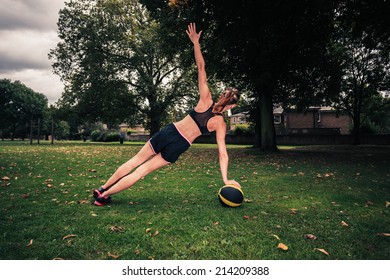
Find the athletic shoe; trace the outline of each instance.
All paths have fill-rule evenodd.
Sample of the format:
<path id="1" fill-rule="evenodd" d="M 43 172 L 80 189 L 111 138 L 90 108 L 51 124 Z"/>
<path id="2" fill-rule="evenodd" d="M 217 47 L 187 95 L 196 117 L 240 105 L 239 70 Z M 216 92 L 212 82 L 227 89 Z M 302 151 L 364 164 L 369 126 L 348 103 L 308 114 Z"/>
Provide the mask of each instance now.
<path id="1" fill-rule="evenodd" d="M 104 190 L 101 186 L 100 188 L 94 190 L 93 192 L 93 196 L 95 199 L 95 200 L 94 204 L 99 206 L 103 206 L 112 202 L 112 200 L 110 196 L 106 197 L 103 197 L 102 194 L 104 193 L 105 189 Z"/>
<path id="2" fill-rule="evenodd" d="M 101 186 L 100 188 L 94 190 L 93 192 L 93 196 L 95 199 L 99 197 L 99 195 L 100 197 L 103 192 L 104 194 L 105 188 L 104 190 Z"/>
<path id="3" fill-rule="evenodd" d="M 99 206 L 104 206 L 111 203 L 112 202 L 111 197 L 107 197 L 100 195 L 99 197 L 95 198 L 94 205 Z"/>

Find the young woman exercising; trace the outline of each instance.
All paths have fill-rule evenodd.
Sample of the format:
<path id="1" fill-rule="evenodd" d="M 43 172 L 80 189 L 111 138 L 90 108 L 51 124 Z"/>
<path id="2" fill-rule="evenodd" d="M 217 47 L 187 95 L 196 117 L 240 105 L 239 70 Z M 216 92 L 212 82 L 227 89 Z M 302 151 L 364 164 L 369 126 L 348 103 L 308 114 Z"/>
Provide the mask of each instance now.
<path id="1" fill-rule="evenodd" d="M 234 180 L 228 180 L 228 156 L 225 143 L 226 127 L 222 114 L 225 111 L 235 107 L 240 95 L 236 89 L 232 88 L 227 88 L 216 104 L 213 100 L 212 96 L 207 84 L 207 78 L 205 68 L 205 62 L 201 52 L 199 41 L 202 31 L 197 33 L 195 24 L 191 22 L 186 32 L 194 47 L 194 52 L 198 73 L 199 101 L 193 110 L 183 119 L 177 122 L 170 124 L 154 135 L 150 139 L 136 155 L 118 168 L 105 184 L 98 189 L 94 190 L 95 205 L 99 206 L 103 206 L 111 202 L 111 195 L 115 194 L 133 186 L 137 181 L 151 172 L 177 160 L 179 156 L 187 150 L 197 137 L 205 133 L 215 131 L 216 133 L 216 141 L 218 145 L 220 169 L 224 184 L 232 184 L 238 187 L 241 187 L 239 183 Z"/>

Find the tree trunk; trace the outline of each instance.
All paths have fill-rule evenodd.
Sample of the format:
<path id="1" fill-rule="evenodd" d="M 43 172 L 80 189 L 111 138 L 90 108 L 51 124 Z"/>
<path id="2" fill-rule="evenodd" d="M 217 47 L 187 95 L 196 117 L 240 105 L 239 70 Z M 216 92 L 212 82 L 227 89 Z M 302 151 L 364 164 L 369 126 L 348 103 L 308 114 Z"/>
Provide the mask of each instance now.
<path id="1" fill-rule="evenodd" d="M 14 122 L 13 124 L 11 137 L 11 141 L 14 141 L 16 130 L 16 125 Z"/>
<path id="2" fill-rule="evenodd" d="M 40 118 L 38 118 L 38 122 L 37 135 L 37 143 L 40 144 Z"/>
<path id="3" fill-rule="evenodd" d="M 161 125 L 159 116 L 153 114 L 153 116 L 151 113 L 150 118 L 150 137 L 154 134 L 160 131 Z"/>
<path id="4" fill-rule="evenodd" d="M 51 143 L 53 146 L 54 142 L 54 120 L 52 117 L 51 130 Z"/>
<path id="5" fill-rule="evenodd" d="M 272 94 L 268 89 L 263 90 L 260 94 L 260 113 L 261 135 L 261 145 L 260 149 L 264 151 L 268 151 L 273 152 L 278 150 L 276 144 L 276 134 L 274 124 L 273 109 L 273 105 Z"/>
<path id="6" fill-rule="evenodd" d="M 354 96 L 353 118 L 354 125 L 353 129 L 353 133 L 354 145 L 359 145 L 360 143 L 360 133 L 361 111 L 362 97 L 363 91 L 361 88 L 360 90 L 356 90 L 356 94 Z"/>
<path id="7" fill-rule="evenodd" d="M 354 124 L 353 129 L 353 140 L 354 145 L 360 145 L 360 114 L 359 112 L 355 112 L 354 114 L 353 121 Z"/>
<path id="8" fill-rule="evenodd" d="M 33 143 L 33 121 L 31 118 L 30 123 L 30 145 L 34 144 Z"/>
<path id="9" fill-rule="evenodd" d="M 261 146 L 261 119 L 260 106 L 259 101 L 256 101 L 255 116 L 255 139 L 254 148 L 260 148 Z"/>

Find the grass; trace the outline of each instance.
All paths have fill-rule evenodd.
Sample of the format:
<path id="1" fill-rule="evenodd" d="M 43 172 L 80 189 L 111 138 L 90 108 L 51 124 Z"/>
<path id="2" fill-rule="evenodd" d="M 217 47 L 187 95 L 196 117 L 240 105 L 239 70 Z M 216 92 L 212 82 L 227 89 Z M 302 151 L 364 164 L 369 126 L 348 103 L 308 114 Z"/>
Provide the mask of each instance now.
<path id="1" fill-rule="evenodd" d="M 279 153 L 272 154 L 259 152 L 246 146 L 228 146 L 230 160 L 229 177 L 241 181 L 247 202 L 237 208 L 224 208 L 219 204 L 216 194 L 221 184 L 216 145 L 194 145 L 174 164 L 154 172 L 139 182 L 132 188 L 113 197 L 114 203 L 107 207 L 97 207 L 92 205 L 91 191 L 101 185 L 119 165 L 135 154 L 143 143 L 109 144 L 99 144 L 67 142 L 50 145 L 44 141 L 42 145 L 29 145 L 25 142 L 6 142 L 0 142 L 0 176 L 11 178 L 1 181 L 0 259 L 144 259 L 220 259 L 315 260 L 320 259 L 373 260 L 390 258 L 390 238 L 385 234 L 390 232 L 389 208 L 390 172 L 390 147 L 317 146 L 305 147 L 282 147 Z M 305 238 L 304 234 L 314 234 L 318 239 L 312 240 Z M 280 242 L 289 247 L 287 251 L 277 248 Z"/>

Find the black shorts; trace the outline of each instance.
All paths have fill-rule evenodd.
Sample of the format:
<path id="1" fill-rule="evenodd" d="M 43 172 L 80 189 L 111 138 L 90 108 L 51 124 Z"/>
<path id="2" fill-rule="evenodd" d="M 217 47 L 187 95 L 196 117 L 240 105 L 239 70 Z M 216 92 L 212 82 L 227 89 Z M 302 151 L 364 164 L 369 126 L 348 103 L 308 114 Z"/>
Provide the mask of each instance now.
<path id="1" fill-rule="evenodd" d="M 150 145 L 153 150 L 155 154 L 161 153 L 161 157 L 168 162 L 173 163 L 179 158 L 179 156 L 183 153 L 190 147 L 190 143 L 183 137 L 177 129 L 174 124 L 170 124 L 162 129 L 157 133 L 153 135 L 149 141 Z"/>

